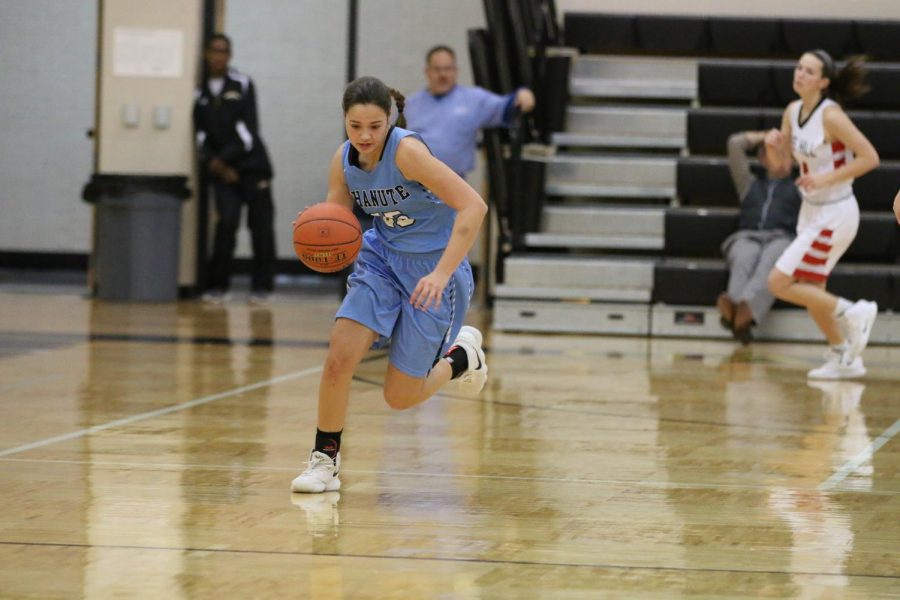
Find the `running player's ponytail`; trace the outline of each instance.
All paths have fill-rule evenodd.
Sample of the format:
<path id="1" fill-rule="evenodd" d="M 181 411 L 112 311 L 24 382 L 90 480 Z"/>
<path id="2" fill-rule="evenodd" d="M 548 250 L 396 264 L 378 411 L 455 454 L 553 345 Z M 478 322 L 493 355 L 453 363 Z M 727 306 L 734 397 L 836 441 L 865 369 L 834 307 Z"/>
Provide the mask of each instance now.
<path id="1" fill-rule="evenodd" d="M 405 107 L 405 96 L 400 92 L 394 88 L 389 88 L 389 93 L 393 98 L 397 107 L 398 115 L 396 126 L 402 128 L 406 128 L 406 120 L 403 112 Z"/>
<path id="2" fill-rule="evenodd" d="M 830 80 L 829 86 L 826 90 L 826 94 L 842 105 L 864 95 L 869 92 L 871 88 L 866 81 L 867 70 L 865 64 L 865 57 L 861 56 L 850 57 L 842 68 L 837 69 L 832 57 L 824 50 L 818 49 L 809 52 L 822 63 L 822 75 Z"/>
<path id="3" fill-rule="evenodd" d="M 346 114 L 352 106 L 359 104 L 373 104 L 381 108 L 389 117 L 391 113 L 391 102 L 392 96 L 397 105 L 398 115 L 396 125 L 402 128 L 406 123 L 403 113 L 405 105 L 405 97 L 397 90 L 390 88 L 377 78 L 369 76 L 365 76 L 356 79 L 346 86 L 342 101 L 343 112 Z"/>
<path id="4" fill-rule="evenodd" d="M 871 87 L 866 80 L 867 70 L 865 64 L 865 58 L 861 56 L 855 56 L 849 58 L 844 66 L 839 71 L 829 87 L 832 91 L 836 100 L 841 104 L 854 100 L 864 95 L 870 91 Z"/>

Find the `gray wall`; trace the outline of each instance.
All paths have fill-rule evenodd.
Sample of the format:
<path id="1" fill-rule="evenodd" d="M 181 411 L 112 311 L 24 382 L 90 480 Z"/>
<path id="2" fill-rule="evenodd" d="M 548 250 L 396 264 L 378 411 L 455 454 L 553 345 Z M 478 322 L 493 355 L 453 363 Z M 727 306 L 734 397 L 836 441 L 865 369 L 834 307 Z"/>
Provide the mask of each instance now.
<path id="1" fill-rule="evenodd" d="M 330 158 L 342 139 L 342 119 L 340 99 L 345 80 L 347 37 L 347 3 L 342 1 L 300 0 L 227 0 L 224 31 L 233 39 L 232 65 L 251 76 L 256 84 L 261 132 L 269 150 L 275 171 L 273 189 L 276 208 L 275 225 L 278 258 L 294 257 L 290 224 L 301 207 L 324 200 Z M 238 256 L 250 256 L 249 235 L 243 227 L 239 240 Z"/>
<path id="2" fill-rule="evenodd" d="M 89 252 L 91 231 L 91 208 L 80 200 L 80 191 L 92 172 L 93 142 L 84 135 L 94 121 L 97 2 L 91 1 L 39 0 L 1 0 L 0 5 L 0 46 L 3 52 L 0 67 L 0 251 Z"/>
<path id="3" fill-rule="evenodd" d="M 460 69 L 460 82 L 469 85 L 472 81 L 466 36 L 467 29 L 486 27 L 482 0 L 369 0 L 361 0 L 360 5 L 360 27 L 357 75 L 374 75 L 408 96 L 424 86 L 424 54 L 434 45 L 443 44 L 455 48 Z M 372 34 L 372 32 L 398 31 L 395 35 Z"/>

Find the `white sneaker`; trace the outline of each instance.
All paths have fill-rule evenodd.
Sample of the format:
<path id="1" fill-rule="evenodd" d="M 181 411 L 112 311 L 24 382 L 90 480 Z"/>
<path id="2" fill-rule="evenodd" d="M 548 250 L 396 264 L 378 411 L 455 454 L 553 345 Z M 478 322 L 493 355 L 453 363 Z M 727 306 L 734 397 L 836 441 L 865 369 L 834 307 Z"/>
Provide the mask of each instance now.
<path id="1" fill-rule="evenodd" d="M 453 344 L 466 351 L 468 365 L 467 370 L 458 378 L 460 390 L 471 395 L 478 394 L 483 388 L 487 379 L 488 369 L 482 347 L 483 337 L 479 330 L 470 326 L 463 326 Z"/>
<path id="2" fill-rule="evenodd" d="M 340 492 L 326 492 L 319 494 L 312 495 L 306 494 L 291 494 L 292 504 L 304 510 L 306 514 L 309 534 L 315 537 L 335 536 L 338 532 L 339 520 L 338 503 L 340 499 Z"/>
<path id="3" fill-rule="evenodd" d="M 859 357 L 867 345 L 878 310 L 876 303 L 864 300 L 859 300 L 849 307 L 838 321 L 846 336 L 850 349 L 850 355 L 854 358 Z"/>
<path id="4" fill-rule="evenodd" d="M 312 450 L 309 459 L 307 469 L 293 480 L 291 487 L 293 492 L 308 493 L 318 493 L 335 491 L 339 490 L 341 484 L 338 476 L 340 468 L 340 452 L 334 460 L 324 453 Z"/>
<path id="5" fill-rule="evenodd" d="M 829 347 L 824 354 L 826 361 L 821 367 L 810 370 L 807 374 L 809 379 L 823 379 L 828 380 L 853 378 L 865 375 L 866 370 L 860 357 L 851 357 L 849 349 L 839 351 Z"/>

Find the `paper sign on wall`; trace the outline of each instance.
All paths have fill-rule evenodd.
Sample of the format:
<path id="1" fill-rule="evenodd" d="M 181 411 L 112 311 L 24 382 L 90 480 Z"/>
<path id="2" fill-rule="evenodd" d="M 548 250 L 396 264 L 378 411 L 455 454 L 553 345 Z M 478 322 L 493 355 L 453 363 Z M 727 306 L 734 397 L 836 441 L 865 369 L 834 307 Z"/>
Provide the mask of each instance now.
<path id="1" fill-rule="evenodd" d="M 113 50 L 113 75 L 118 76 L 145 77 L 181 77 L 183 70 L 183 56 L 184 34 L 182 30 L 116 27 L 114 31 Z"/>

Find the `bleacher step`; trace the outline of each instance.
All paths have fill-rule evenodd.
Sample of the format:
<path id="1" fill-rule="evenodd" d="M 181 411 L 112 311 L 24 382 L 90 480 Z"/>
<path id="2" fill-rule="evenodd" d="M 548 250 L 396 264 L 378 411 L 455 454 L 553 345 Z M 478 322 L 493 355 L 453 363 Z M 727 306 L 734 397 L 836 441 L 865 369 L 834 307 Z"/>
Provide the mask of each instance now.
<path id="1" fill-rule="evenodd" d="M 617 288 L 640 289 L 648 292 L 652 289 L 655 261 L 651 259 L 627 258 L 602 258 L 529 254 L 508 256 L 504 261 L 505 273 L 505 284 L 512 287 L 521 288 L 541 287 L 551 289 L 602 289 Z"/>
<path id="2" fill-rule="evenodd" d="M 655 304 L 652 309 L 652 319 L 651 336 L 689 337 L 731 339 L 733 335 L 719 325 L 719 315 L 715 307 L 701 306 L 677 306 L 662 304 Z M 818 342 L 824 344 L 824 339 L 822 334 L 805 310 L 789 308 L 776 308 L 771 311 L 762 325 L 753 329 L 754 340 L 763 341 Z M 900 344 L 900 315 L 883 311 L 878 316 L 869 340 L 869 344 Z"/>
<path id="3" fill-rule="evenodd" d="M 677 159 L 673 158 L 655 158 L 608 156 L 586 156 L 556 155 L 548 160 L 545 190 L 548 195 L 618 198 L 671 198 L 675 195 Z"/>
<path id="4" fill-rule="evenodd" d="M 697 61 L 692 59 L 623 57 L 611 56 L 579 56 L 573 66 L 570 82 L 570 92 L 572 96 L 615 98 L 641 98 L 693 100 L 697 93 Z"/>
<path id="5" fill-rule="evenodd" d="M 725 340 L 733 339 L 731 333 L 719 326 L 719 317 L 715 308 L 703 306 L 676 306 L 661 304 L 629 304 L 617 302 L 585 302 L 545 301 L 510 298 L 499 298 L 495 301 L 493 329 L 504 331 L 622 335 L 658 337 L 701 338 Z M 822 335 L 805 311 L 797 309 L 772 309 L 764 325 L 753 330 L 756 342 L 797 342 L 820 343 L 824 346 Z M 869 341 L 869 345 L 900 345 L 900 314 L 880 312 Z"/>
<path id="6" fill-rule="evenodd" d="M 559 333 L 578 333 L 624 335 L 650 335 L 649 305 L 643 304 L 570 302 L 547 302 L 499 298 L 495 301 L 493 328 L 502 331 L 517 331 Z"/>
<path id="7" fill-rule="evenodd" d="M 660 237 L 629 235 L 597 234 L 593 235 L 556 233 L 530 233 L 525 236 L 525 245 L 532 248 L 561 248 L 584 249 L 621 249 L 644 250 L 662 250 L 665 241 Z"/>
<path id="8" fill-rule="evenodd" d="M 686 145 L 687 113 L 686 109 L 675 109 L 632 107 L 604 107 L 572 106 L 567 109 L 566 118 L 566 131 L 553 134 L 552 141 L 556 146 L 588 147 L 665 148 L 680 149 Z"/>
<path id="9" fill-rule="evenodd" d="M 543 213 L 541 231 L 547 233 L 599 235 L 615 235 L 653 237 L 662 238 L 664 231 L 665 209 L 659 208 L 637 208 L 617 206 L 577 205 L 545 205 Z"/>
<path id="10" fill-rule="evenodd" d="M 575 288 L 567 287 L 525 286 L 517 286 L 506 284 L 500 284 L 495 287 L 495 298 L 507 300 L 519 299 L 560 301 L 580 301 L 593 302 L 597 301 L 618 302 L 629 302 L 648 303 L 651 299 L 651 290 L 643 288 L 611 287 L 588 288 L 584 287 Z"/>

